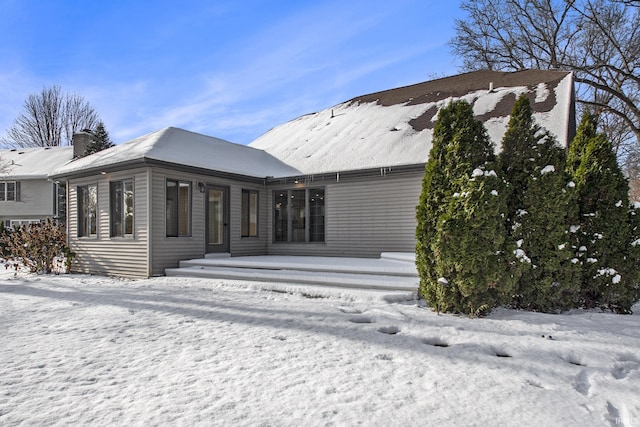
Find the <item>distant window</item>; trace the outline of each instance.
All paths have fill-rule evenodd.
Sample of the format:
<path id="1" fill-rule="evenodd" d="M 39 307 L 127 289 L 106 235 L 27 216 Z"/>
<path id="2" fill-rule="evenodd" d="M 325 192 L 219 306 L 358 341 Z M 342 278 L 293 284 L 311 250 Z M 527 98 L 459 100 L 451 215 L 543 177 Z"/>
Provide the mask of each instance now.
<path id="1" fill-rule="evenodd" d="M 110 183 L 110 233 L 111 237 L 129 237 L 133 236 L 134 215 L 134 189 L 132 178 L 120 181 L 115 181 Z"/>
<path id="2" fill-rule="evenodd" d="M 64 183 L 59 182 L 55 182 L 54 187 L 54 219 L 58 221 L 58 223 L 62 224 L 66 223 L 66 215 L 67 211 L 66 198 L 66 187 Z"/>
<path id="3" fill-rule="evenodd" d="M 78 228 L 78 237 L 97 237 L 97 185 L 91 185 L 81 186 L 77 187 L 77 196 Z"/>
<path id="4" fill-rule="evenodd" d="M 187 237 L 191 236 L 191 182 L 174 180 L 166 180 L 166 237 Z"/>
<path id="5" fill-rule="evenodd" d="M 325 242 L 325 190 L 321 188 L 310 188 L 308 189 L 282 190 L 273 192 L 274 207 L 273 226 L 273 242 Z"/>
<path id="6" fill-rule="evenodd" d="M 7 181 L 3 182 L 0 182 L 0 201 L 18 201 L 18 191 L 17 193 L 18 184 L 14 181 Z"/>
<path id="7" fill-rule="evenodd" d="M 41 223 L 41 220 L 37 219 L 22 219 L 18 220 L 9 220 L 8 222 L 10 227 L 14 229 L 18 227 L 27 226 L 31 224 L 37 224 Z"/>
<path id="8" fill-rule="evenodd" d="M 241 237 L 256 237 L 258 234 L 258 191 L 242 190 L 241 217 Z"/>

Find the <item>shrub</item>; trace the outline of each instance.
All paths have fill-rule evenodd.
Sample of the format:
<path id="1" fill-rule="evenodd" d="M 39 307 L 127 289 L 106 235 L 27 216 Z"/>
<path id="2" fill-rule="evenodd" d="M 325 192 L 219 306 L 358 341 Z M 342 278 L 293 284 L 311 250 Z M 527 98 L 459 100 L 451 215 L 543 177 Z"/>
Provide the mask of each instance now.
<path id="1" fill-rule="evenodd" d="M 633 252 L 636 248 L 631 245 L 632 229 L 630 219 L 628 193 L 629 189 L 628 184 L 620 169 L 612 146 L 604 134 L 596 133 L 594 120 L 586 114 L 582 119 L 575 138 L 580 144 L 571 143 L 570 157 L 581 161 L 568 164 L 578 191 L 578 203 L 580 226 L 578 236 L 580 241 L 578 255 L 583 264 L 582 287 L 581 291 L 583 302 L 586 307 L 597 307 L 623 313 L 629 313 L 636 297 L 634 290 L 637 284 L 637 272 L 634 268 Z"/>
<path id="2" fill-rule="evenodd" d="M 544 131 L 535 123 L 528 98 L 521 96 L 514 105 L 508 127 L 503 140 L 503 151 L 499 157 L 501 168 L 509 184 L 507 221 L 509 226 L 506 230 L 517 244 L 517 252 L 522 273 L 514 300 L 516 306 L 538 311 L 553 312 L 576 307 L 579 299 L 580 275 L 579 266 L 574 257 L 575 245 L 574 235 L 569 232 L 576 215 L 576 193 L 569 176 L 565 171 L 566 153 L 549 133 Z"/>
<path id="3" fill-rule="evenodd" d="M 481 122 L 474 119 L 472 107 L 466 102 L 458 100 L 440 111 L 434 130 L 433 144 L 426 167 L 420 202 L 417 207 L 416 254 L 416 263 L 420 279 L 420 295 L 437 311 L 461 312 L 472 315 L 488 311 L 504 301 L 504 296 L 509 294 L 513 282 L 506 273 L 509 263 L 504 258 L 505 235 L 503 206 L 493 200 L 504 200 L 502 188 L 502 182 L 490 165 L 495 158 L 493 147 Z"/>
<path id="4" fill-rule="evenodd" d="M 3 234 L 0 240 L 6 260 L 5 268 L 13 268 L 16 272 L 23 267 L 27 268 L 30 272 L 47 274 L 52 273 L 69 272 L 73 254 L 66 244 L 66 234 L 63 227 L 54 223 L 50 218 L 43 223 L 26 225 L 18 228 L 12 232 Z"/>

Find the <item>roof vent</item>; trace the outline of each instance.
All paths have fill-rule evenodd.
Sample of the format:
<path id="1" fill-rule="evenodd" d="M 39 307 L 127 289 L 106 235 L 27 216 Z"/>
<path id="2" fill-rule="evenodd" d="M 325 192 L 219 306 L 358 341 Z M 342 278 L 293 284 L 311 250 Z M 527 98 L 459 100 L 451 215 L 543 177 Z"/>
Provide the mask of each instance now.
<path id="1" fill-rule="evenodd" d="M 489 85 L 489 93 L 495 92 L 494 91 L 494 86 L 493 82 L 490 82 Z"/>

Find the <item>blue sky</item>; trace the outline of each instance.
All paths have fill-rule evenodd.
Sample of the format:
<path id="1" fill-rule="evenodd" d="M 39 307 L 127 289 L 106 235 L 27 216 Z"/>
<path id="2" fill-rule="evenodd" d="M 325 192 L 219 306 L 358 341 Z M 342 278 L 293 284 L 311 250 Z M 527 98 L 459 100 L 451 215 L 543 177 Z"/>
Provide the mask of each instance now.
<path id="1" fill-rule="evenodd" d="M 301 115 L 327 108 L 356 96 L 454 74 L 459 71 L 447 43 L 453 35 L 454 18 L 462 16 L 456 1 L 397 0 L 279 1 L 275 0 L 165 1 L 112 0 L 103 2 L 48 0 L 0 0 L 0 136 L 4 134 L 23 109 L 23 103 L 29 94 L 37 93 L 45 86 L 60 85 L 63 92 L 76 92 L 91 104 L 100 115 L 114 142 L 119 143 L 167 126 L 174 126 L 244 144 L 248 143 L 273 127 Z"/>

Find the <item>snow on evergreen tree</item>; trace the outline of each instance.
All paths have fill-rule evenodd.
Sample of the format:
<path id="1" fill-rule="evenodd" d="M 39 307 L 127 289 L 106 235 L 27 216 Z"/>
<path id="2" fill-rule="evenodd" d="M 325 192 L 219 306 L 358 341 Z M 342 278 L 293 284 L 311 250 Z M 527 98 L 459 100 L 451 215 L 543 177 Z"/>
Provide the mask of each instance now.
<path id="1" fill-rule="evenodd" d="M 576 216 L 576 191 L 569 175 L 565 172 L 566 152 L 548 132 L 544 132 L 535 122 L 528 97 L 522 95 L 514 105 L 508 127 L 503 140 L 503 150 L 498 159 L 509 185 L 508 206 L 508 232 L 517 244 L 516 255 L 520 261 L 521 275 L 514 304 L 528 309 L 550 312 L 576 307 L 579 299 L 580 279 L 580 266 L 574 256 L 576 244 L 575 235 L 570 232 Z"/>
<path id="2" fill-rule="evenodd" d="M 489 310 L 502 300 L 503 289 L 510 281 L 504 280 L 505 264 L 499 260 L 504 241 L 504 212 L 500 203 L 495 203 L 504 193 L 501 180 L 490 165 L 495 159 L 493 147 L 481 122 L 474 119 L 471 105 L 462 100 L 451 104 L 440 111 L 433 135 L 433 144 L 425 170 L 420 203 L 417 207 L 417 232 L 416 261 L 420 279 L 420 295 L 437 311 L 463 312 L 472 315 L 484 310 Z"/>
<path id="3" fill-rule="evenodd" d="M 637 273 L 634 269 L 635 261 L 630 240 L 632 235 L 629 219 L 628 184 L 619 167 L 612 147 L 606 136 L 596 132 L 593 119 L 587 116 L 583 118 L 577 132 L 575 142 L 570 147 L 570 158 L 581 160 L 573 172 L 579 196 L 578 204 L 580 223 L 579 237 L 580 241 L 579 256 L 583 264 L 582 287 L 582 297 L 587 308 L 597 306 L 619 312 L 629 312 L 636 297 L 634 289 L 637 285 Z M 569 168 L 575 167 L 576 161 Z"/>
<path id="4" fill-rule="evenodd" d="M 111 140 L 108 133 L 105 128 L 103 122 L 99 122 L 97 126 L 96 125 L 96 130 L 92 132 L 92 136 L 91 141 L 85 150 L 84 155 L 85 156 L 95 153 L 114 146 L 113 142 Z"/>
<path id="5" fill-rule="evenodd" d="M 577 192 L 574 184 L 564 169 L 566 157 L 564 149 L 559 146 L 553 138 L 549 137 L 542 143 L 536 146 L 535 169 L 527 184 L 518 227 L 512 230 L 512 235 L 521 250 L 531 260 L 521 265 L 524 267 L 518 288 L 518 302 L 520 306 L 539 311 L 552 312 L 578 307 L 581 278 L 581 270 L 579 262 L 574 256 L 577 245 L 577 238 L 571 226 L 577 222 Z"/>
<path id="6" fill-rule="evenodd" d="M 446 210 L 440 217 L 435 238 L 432 246 L 435 256 L 435 268 L 440 280 L 440 290 L 437 303 L 448 311 L 465 313 L 471 316 L 482 314 L 511 300 L 518 276 L 514 268 L 515 258 L 512 254 L 516 245 L 509 245 L 505 230 L 506 188 L 505 184 L 495 171 L 491 162 L 487 162 L 480 167 L 473 170 L 471 174 L 461 178 L 459 190 L 450 197 Z"/>

